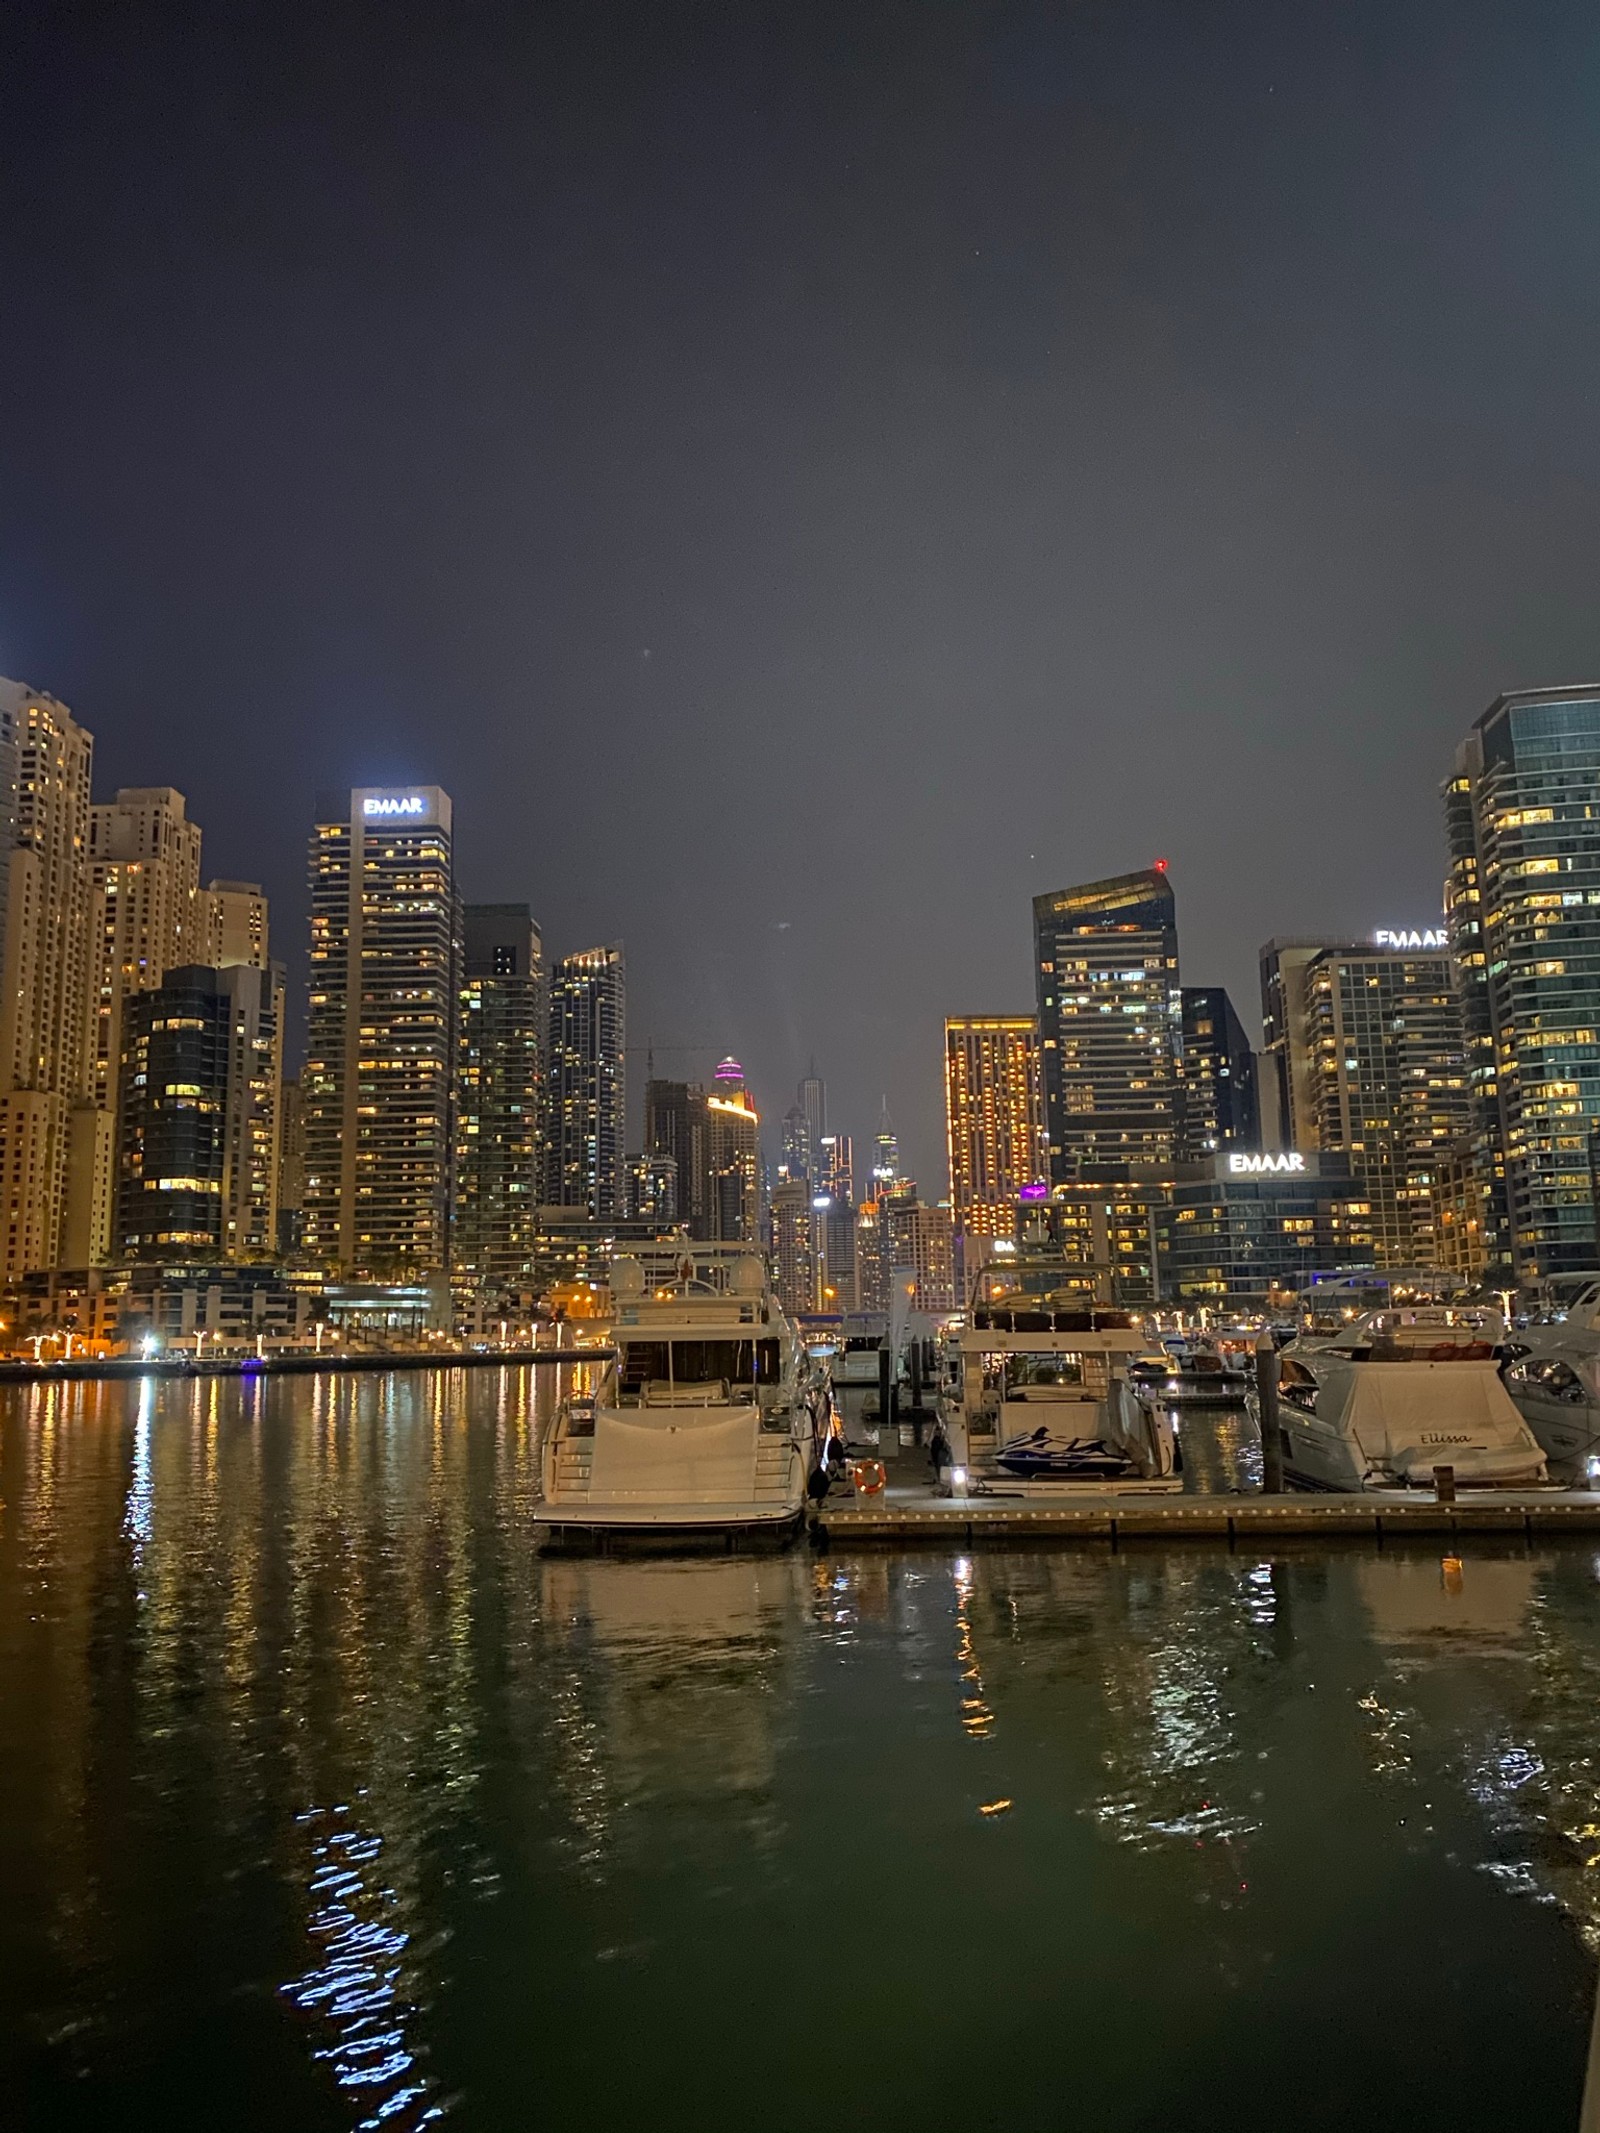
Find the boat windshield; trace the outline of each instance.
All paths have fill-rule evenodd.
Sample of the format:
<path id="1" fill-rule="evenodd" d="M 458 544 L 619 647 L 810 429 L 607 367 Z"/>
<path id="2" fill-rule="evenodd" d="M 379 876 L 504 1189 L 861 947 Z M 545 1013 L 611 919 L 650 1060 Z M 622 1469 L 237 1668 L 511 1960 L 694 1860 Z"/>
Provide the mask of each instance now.
<path id="1" fill-rule="evenodd" d="M 781 1374 L 780 1342 L 775 1338 L 753 1339 L 716 1339 L 634 1340 L 624 1343 L 618 1361 L 618 1391 L 621 1404 L 638 1404 L 652 1386 L 660 1399 L 660 1388 L 722 1384 L 749 1397 L 757 1387 L 776 1386 Z"/>
<path id="2" fill-rule="evenodd" d="M 1082 1361 L 1076 1356 L 1065 1354 L 1042 1356 L 1011 1354 L 1004 1359 L 1004 1386 L 1008 1394 L 1024 1389 L 1082 1385 L 1084 1381 Z"/>

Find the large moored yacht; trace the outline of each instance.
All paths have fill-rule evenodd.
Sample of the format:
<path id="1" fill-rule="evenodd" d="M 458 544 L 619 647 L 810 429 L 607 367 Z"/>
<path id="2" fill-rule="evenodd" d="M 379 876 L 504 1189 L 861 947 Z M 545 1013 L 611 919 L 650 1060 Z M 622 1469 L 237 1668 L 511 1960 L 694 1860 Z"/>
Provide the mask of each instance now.
<path id="1" fill-rule="evenodd" d="M 1497 1365 L 1504 1329 L 1499 1314 L 1477 1307 L 1418 1306 L 1365 1312 L 1333 1333 L 1304 1333 L 1280 1355 L 1279 1412 L 1286 1475 L 1302 1486 L 1336 1492 L 1433 1486 L 1435 1469 L 1449 1467 L 1462 1486 L 1514 1488 L 1547 1481 L 1546 1458 L 1502 1385 Z"/>
<path id="2" fill-rule="evenodd" d="M 651 1286 L 639 1261 L 619 1257 L 611 1267 L 616 1353 L 592 1393 L 571 1395 L 559 1408 L 542 1451 L 543 1498 L 536 1517 L 553 1535 L 751 1530 L 783 1531 L 799 1522 L 824 1420 L 825 1397 L 796 1333 L 771 1292 L 762 1256 L 751 1250 L 688 1248 L 672 1279 Z"/>
<path id="3" fill-rule="evenodd" d="M 940 1406 L 956 1451 L 978 1492 L 1027 1484 L 1110 1486 L 1174 1485 L 1175 1445 L 1170 1417 L 1142 1406 L 1129 1379 L 1129 1365 L 1146 1344 L 1129 1313 L 1098 1303 L 1085 1287 L 1086 1271 L 1071 1263 L 1043 1215 L 1032 1222 L 1013 1261 L 985 1268 L 965 1326 L 946 1341 Z"/>

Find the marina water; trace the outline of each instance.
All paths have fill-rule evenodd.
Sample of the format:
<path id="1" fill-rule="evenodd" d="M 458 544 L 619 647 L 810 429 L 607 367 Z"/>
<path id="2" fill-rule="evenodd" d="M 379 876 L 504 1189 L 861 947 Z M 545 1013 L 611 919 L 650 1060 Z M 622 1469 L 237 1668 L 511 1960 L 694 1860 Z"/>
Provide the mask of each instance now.
<path id="1" fill-rule="evenodd" d="M 547 1559 L 533 1545 L 538 1443 L 554 1375 L 510 1371 L 235 1383 L 78 1384 L 0 1394 L 0 2074 L 8 2126 L 467 2126 L 1212 2128 L 1575 2126 L 1593 1988 L 1600 1816 L 1600 1566 L 1588 1545 L 1476 1547 L 1457 1568 L 1434 1551 L 1286 1543 L 1275 1556 L 1203 1544 L 1110 1552 Z M 1186 1484 L 1228 1486 L 1245 1451 L 1224 1420 L 1186 1456 Z"/>

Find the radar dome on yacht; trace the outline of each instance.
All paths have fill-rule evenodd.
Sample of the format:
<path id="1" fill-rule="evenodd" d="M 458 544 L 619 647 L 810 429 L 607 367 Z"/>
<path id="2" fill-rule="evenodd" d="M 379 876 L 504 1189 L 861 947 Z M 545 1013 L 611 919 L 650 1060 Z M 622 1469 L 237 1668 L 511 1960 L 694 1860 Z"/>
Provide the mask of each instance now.
<path id="1" fill-rule="evenodd" d="M 636 1300 L 642 1297 L 645 1291 L 645 1275 L 643 1265 L 636 1259 L 622 1255 L 611 1262 L 609 1283 L 613 1296 L 619 1299 Z"/>
<path id="2" fill-rule="evenodd" d="M 731 1271 L 731 1289 L 734 1294 L 742 1296 L 761 1295 L 765 1285 L 765 1275 L 761 1259 L 754 1253 L 736 1260 Z"/>

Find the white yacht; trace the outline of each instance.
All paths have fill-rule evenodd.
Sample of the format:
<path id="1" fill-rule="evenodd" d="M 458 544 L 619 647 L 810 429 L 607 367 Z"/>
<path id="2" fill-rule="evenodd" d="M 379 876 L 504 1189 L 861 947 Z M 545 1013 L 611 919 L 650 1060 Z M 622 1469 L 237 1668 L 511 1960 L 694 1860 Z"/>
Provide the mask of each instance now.
<path id="1" fill-rule="evenodd" d="M 1128 1364 L 1143 1350 L 1143 1338 L 1128 1313 L 1092 1306 L 1083 1297 L 1016 1294 L 974 1307 L 969 1325 L 946 1339 L 940 1406 L 958 1461 L 966 1466 L 978 1493 L 1022 1483 L 1110 1485 L 1170 1483 L 1176 1457 L 1171 1418 L 1142 1404 L 1128 1378 Z"/>
<path id="2" fill-rule="evenodd" d="M 1600 1275 L 1591 1275 L 1553 1303 L 1550 1311 L 1518 1330 L 1510 1346 L 1514 1359 L 1505 1372 L 1507 1390 L 1555 1469 L 1565 1479 L 1595 1479 L 1595 1462 L 1600 1461 Z"/>
<path id="3" fill-rule="evenodd" d="M 1330 1334 L 1304 1334 L 1280 1353 L 1279 1412 L 1286 1476 L 1303 1487 L 1337 1492 L 1434 1486 L 1434 1468 L 1451 1467 L 1458 1486 L 1512 1488 L 1545 1483 L 1546 1457 L 1501 1383 L 1497 1360 L 1504 1329 L 1499 1314 L 1474 1307 L 1418 1306 L 1368 1311 Z"/>
<path id="4" fill-rule="evenodd" d="M 591 1393 L 570 1396 L 558 1408 L 542 1452 L 543 1500 L 534 1515 L 551 1536 L 726 1531 L 784 1531 L 798 1525 L 827 1414 L 827 1390 L 769 1287 L 764 1259 L 753 1250 L 689 1247 L 674 1277 L 650 1286 L 638 1261 L 619 1257 L 611 1266 L 616 1352 Z"/>

